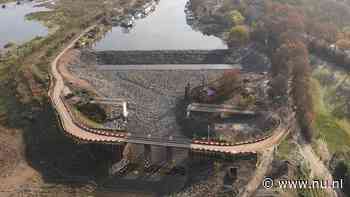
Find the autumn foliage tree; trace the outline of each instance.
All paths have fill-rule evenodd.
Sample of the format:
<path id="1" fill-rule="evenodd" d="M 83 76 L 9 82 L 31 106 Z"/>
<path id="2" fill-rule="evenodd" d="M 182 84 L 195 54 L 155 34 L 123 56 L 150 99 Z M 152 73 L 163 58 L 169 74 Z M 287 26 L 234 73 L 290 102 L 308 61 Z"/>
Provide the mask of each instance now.
<path id="1" fill-rule="evenodd" d="M 309 55 L 306 47 L 304 43 L 297 41 L 290 46 L 295 51 L 297 51 L 298 56 L 293 56 L 293 58 L 288 62 L 288 66 L 292 68 L 292 90 L 291 92 L 296 109 L 297 117 L 300 127 L 306 139 L 310 142 L 313 137 L 313 132 L 314 112 L 312 99 L 311 88 L 311 81 L 310 83 L 311 75 L 311 68 L 309 60 Z"/>
<path id="2" fill-rule="evenodd" d="M 289 5 L 278 3 L 267 2 L 265 6 L 266 13 L 258 23 L 257 27 L 255 31 L 254 35 L 258 37 L 262 35 L 265 37 L 263 38 L 259 37 L 259 40 L 263 40 L 271 50 L 270 52 L 273 53 L 275 49 L 277 49 L 281 43 L 281 35 L 287 32 L 293 32 L 295 33 L 304 32 L 305 28 L 305 22 L 304 24 L 305 16 L 301 10 Z"/>
<path id="3" fill-rule="evenodd" d="M 342 50 L 349 50 L 350 48 L 350 40 L 345 39 L 341 39 L 337 41 L 336 44 L 337 47 Z"/>
<path id="4" fill-rule="evenodd" d="M 233 69 L 229 70 L 226 70 L 223 74 L 220 80 L 218 80 L 216 84 L 214 86 L 215 89 L 217 89 L 219 98 L 220 97 L 227 97 L 231 95 L 235 90 L 241 87 L 241 77 L 240 70 L 238 69 Z"/>
<path id="5" fill-rule="evenodd" d="M 286 97 L 292 97 L 293 103 L 295 105 L 296 115 L 301 130 L 307 141 L 311 141 L 313 136 L 313 128 L 314 114 L 310 84 L 311 68 L 309 61 L 309 57 L 308 50 L 305 44 L 306 26 L 306 18 L 302 10 L 296 7 L 285 4 L 271 2 L 266 4 L 266 14 L 259 23 L 255 32 L 254 35 L 260 35 L 259 40 L 263 42 L 267 49 L 272 61 L 271 71 L 273 78 L 271 82 L 273 96 Z M 261 37 L 262 35 L 266 37 Z"/>

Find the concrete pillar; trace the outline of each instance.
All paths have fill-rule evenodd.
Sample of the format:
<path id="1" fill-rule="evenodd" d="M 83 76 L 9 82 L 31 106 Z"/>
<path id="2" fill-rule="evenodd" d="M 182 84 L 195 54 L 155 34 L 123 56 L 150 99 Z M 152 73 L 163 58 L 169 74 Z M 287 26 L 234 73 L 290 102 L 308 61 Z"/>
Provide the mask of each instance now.
<path id="1" fill-rule="evenodd" d="M 172 164 L 173 162 L 173 148 L 171 147 L 166 147 L 166 155 L 167 163 L 168 163 Z"/>
<path id="2" fill-rule="evenodd" d="M 236 167 L 230 167 L 228 170 L 228 174 L 230 178 L 234 181 L 237 179 L 238 173 L 238 168 Z"/>
<path id="3" fill-rule="evenodd" d="M 191 104 L 189 104 L 186 109 L 186 118 L 190 118 L 191 108 Z"/>
<path id="4" fill-rule="evenodd" d="M 144 160 L 145 164 L 144 162 L 145 165 L 144 166 L 145 168 L 149 168 L 151 166 L 152 162 L 152 158 L 151 145 L 144 145 L 144 158 L 145 156 Z"/>
<path id="5" fill-rule="evenodd" d="M 123 153 L 125 146 L 125 144 L 121 144 L 117 145 L 110 145 L 111 147 L 112 159 L 112 163 L 119 162 L 123 157 Z"/>
<path id="6" fill-rule="evenodd" d="M 194 159 L 193 155 L 194 157 L 193 152 L 190 148 L 189 150 L 188 153 L 188 158 L 189 164 L 192 164 L 194 160 Z"/>
<path id="7" fill-rule="evenodd" d="M 128 115 L 129 113 L 127 109 L 127 102 L 123 102 L 122 106 L 123 104 L 123 116 L 126 121 L 128 119 Z"/>

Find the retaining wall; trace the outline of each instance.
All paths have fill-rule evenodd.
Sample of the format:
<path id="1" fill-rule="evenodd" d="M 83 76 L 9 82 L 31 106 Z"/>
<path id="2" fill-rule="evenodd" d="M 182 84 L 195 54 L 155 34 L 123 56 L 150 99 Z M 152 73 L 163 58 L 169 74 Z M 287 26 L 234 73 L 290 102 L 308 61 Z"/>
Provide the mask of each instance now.
<path id="1" fill-rule="evenodd" d="M 144 51 L 102 51 L 92 52 L 97 56 L 98 64 L 117 65 L 124 65 L 157 64 L 235 64 L 240 63 L 241 58 L 247 51 L 243 49 L 241 50 L 228 50 L 222 49 L 224 50 L 166 50 Z"/>

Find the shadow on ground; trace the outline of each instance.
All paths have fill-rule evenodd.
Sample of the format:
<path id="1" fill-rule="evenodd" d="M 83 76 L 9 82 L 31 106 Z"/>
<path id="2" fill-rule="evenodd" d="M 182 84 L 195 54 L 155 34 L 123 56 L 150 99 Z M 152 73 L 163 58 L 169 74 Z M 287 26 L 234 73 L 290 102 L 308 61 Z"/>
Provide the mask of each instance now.
<path id="1" fill-rule="evenodd" d="M 113 160 L 117 159 L 117 155 L 113 155 L 111 145 L 86 144 L 82 144 L 75 141 L 72 138 L 65 136 L 63 131 L 59 124 L 54 111 L 49 103 L 41 108 L 42 110 L 36 113 L 34 118 L 26 126 L 23 135 L 25 146 L 25 155 L 29 164 L 40 173 L 46 182 L 51 183 L 60 183 L 65 184 L 62 180 L 85 183 L 86 182 L 95 181 L 108 175 L 108 167 Z"/>

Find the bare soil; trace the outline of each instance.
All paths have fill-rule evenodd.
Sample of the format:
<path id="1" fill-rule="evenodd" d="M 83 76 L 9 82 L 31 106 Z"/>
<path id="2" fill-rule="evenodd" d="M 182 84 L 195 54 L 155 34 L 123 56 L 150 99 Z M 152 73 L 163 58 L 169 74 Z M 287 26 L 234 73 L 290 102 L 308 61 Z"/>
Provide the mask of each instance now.
<path id="1" fill-rule="evenodd" d="M 15 137 L 18 136 L 18 135 L 16 130 L 7 129 L 3 127 L 0 127 L 0 178 L 3 178 L 9 176 L 20 162 L 22 155 L 23 146 L 18 138 Z"/>

